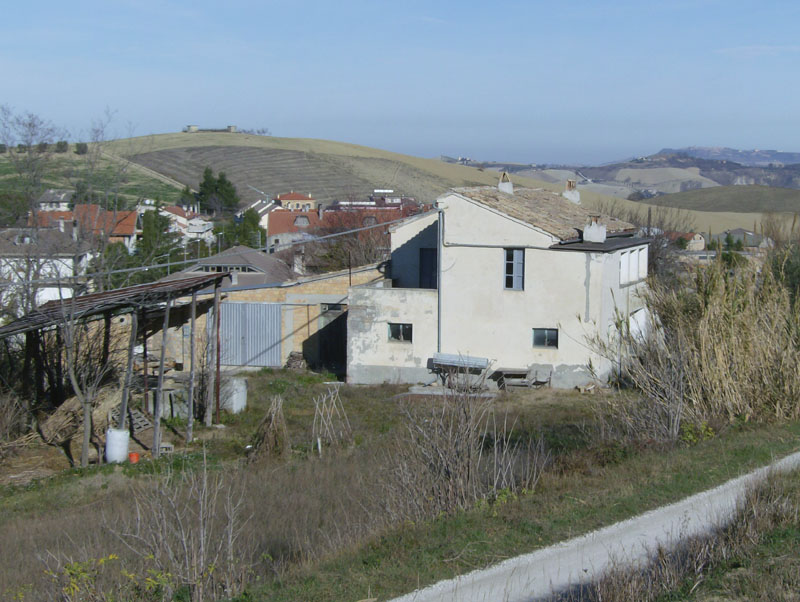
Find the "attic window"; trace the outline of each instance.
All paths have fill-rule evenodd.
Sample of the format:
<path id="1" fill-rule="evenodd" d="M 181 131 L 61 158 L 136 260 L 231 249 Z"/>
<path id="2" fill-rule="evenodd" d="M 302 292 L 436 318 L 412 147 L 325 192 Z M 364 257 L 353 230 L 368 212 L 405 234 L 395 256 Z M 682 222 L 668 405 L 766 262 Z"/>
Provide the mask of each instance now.
<path id="1" fill-rule="evenodd" d="M 309 220 L 307 216 L 297 216 L 294 221 L 294 225 L 298 227 L 305 227 L 309 226 Z"/>
<path id="2" fill-rule="evenodd" d="M 376 217 L 374 216 L 368 216 L 363 219 L 363 225 L 365 226 L 369 226 L 376 225 L 377 221 Z"/>

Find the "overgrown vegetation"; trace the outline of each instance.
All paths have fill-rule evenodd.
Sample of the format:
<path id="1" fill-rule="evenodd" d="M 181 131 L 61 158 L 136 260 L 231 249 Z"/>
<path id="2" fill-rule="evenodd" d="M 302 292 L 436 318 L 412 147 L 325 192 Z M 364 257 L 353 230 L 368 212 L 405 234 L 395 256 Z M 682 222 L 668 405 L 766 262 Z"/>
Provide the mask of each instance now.
<path id="1" fill-rule="evenodd" d="M 646 295 L 646 303 L 650 316 L 647 335 L 630 331 L 627 322 L 619 321 L 617 339 L 612 343 L 594 342 L 611 358 L 622 352 L 619 377 L 622 383 L 633 386 L 644 394 L 625 403 L 616 402 L 609 409 L 606 432 L 615 437 L 675 442 L 683 438 L 692 441 L 736 422 L 796 420 L 800 415 L 800 370 L 800 308 L 791 304 L 789 290 L 768 270 L 759 271 L 746 265 L 732 272 L 721 261 L 695 271 L 691 283 L 677 288 L 655 281 Z"/>

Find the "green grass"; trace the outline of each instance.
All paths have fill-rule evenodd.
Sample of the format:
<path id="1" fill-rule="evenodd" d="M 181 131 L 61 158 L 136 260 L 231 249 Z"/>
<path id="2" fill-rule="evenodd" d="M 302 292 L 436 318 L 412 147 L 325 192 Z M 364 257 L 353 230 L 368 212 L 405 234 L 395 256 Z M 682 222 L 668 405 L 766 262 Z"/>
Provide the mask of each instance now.
<path id="1" fill-rule="evenodd" d="M 143 172 L 137 164 L 130 164 L 121 171 L 120 164 L 105 156 L 101 156 L 92 178 L 94 190 L 102 198 L 107 194 L 113 198 L 116 194 L 123 204 L 123 208 L 132 208 L 139 198 L 149 198 L 161 200 L 167 203 L 177 202 L 180 196 L 180 189 Z M 74 189 L 78 181 L 89 179 L 85 157 L 70 152 L 62 154 L 53 154 L 46 168 L 42 181 L 42 190 L 49 188 L 59 188 Z M 18 190 L 18 176 L 8 154 L 0 155 L 0 193 L 10 193 Z"/>
<path id="2" fill-rule="evenodd" d="M 660 196 L 648 200 L 648 204 L 672 207 L 691 210 L 713 212 L 738 212 L 745 213 L 760 212 L 793 213 L 800 212 L 800 190 L 763 186 L 720 186 L 700 189 Z"/>
<path id="3" fill-rule="evenodd" d="M 776 427 L 745 427 L 690 447 L 671 450 L 645 450 L 604 466 L 588 461 L 561 474 L 557 472 L 545 475 L 536 492 L 423 524 L 407 525 L 356 549 L 316 565 L 304 568 L 276 583 L 251 592 L 256 600 L 294 600 L 359 599 L 371 594 L 382 599 L 512 557 L 607 525 L 714 486 L 747 471 L 770 462 L 773 458 L 796 450 L 800 424 Z"/>
<path id="4" fill-rule="evenodd" d="M 797 449 L 800 424 L 772 425 L 740 424 L 690 447 L 646 448 L 593 443 L 590 427 L 597 396 L 582 396 L 574 392 L 544 390 L 519 392 L 499 398 L 498 408 L 515 416 L 517 432 L 540 433 L 557 456 L 554 464 L 544 475 L 535 491 L 517 496 L 508 494 L 464 512 L 415 524 L 410 522 L 307 564 L 289 566 L 276 581 L 252 585 L 248 600 L 298 600 L 363 599 L 369 594 L 383 599 L 578 535 L 712 487 Z M 97 504 L 126 504 L 126 482 L 170 463 L 179 470 L 197 467 L 203 443 L 195 444 L 186 458 L 179 456 L 161 460 L 158 466 L 146 461 L 131 467 L 99 467 L 70 471 L 20 487 L 0 488 L 0 525 L 13 533 L 36 521 Z M 331 375 L 267 370 L 250 375 L 248 409 L 243 414 L 225 417 L 226 429 L 197 428 L 214 466 L 223 469 L 241 457 L 273 394 L 281 396 L 295 454 L 288 466 L 302 471 L 307 462 L 314 397 L 325 392 Z M 341 385 L 341 395 L 359 446 L 372 455 L 403 428 L 402 410 L 405 403 L 428 403 L 424 400 L 403 401 L 396 397 L 403 389 L 395 386 L 355 387 Z"/>

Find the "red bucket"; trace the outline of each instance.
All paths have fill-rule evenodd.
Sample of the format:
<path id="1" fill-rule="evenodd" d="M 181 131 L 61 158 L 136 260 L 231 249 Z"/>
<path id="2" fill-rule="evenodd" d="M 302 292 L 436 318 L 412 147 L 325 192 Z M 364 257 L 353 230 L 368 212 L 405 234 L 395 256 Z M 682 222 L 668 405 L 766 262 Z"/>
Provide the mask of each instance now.
<path id="1" fill-rule="evenodd" d="M 131 464 L 135 464 L 139 462 L 140 456 L 138 452 L 130 452 L 128 455 L 128 459 Z"/>

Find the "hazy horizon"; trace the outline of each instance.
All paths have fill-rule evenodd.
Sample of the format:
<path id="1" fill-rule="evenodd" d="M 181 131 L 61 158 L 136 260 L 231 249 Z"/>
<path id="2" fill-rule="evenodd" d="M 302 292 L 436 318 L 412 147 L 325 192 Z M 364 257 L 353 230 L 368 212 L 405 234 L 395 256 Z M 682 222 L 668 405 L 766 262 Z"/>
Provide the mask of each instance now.
<path id="1" fill-rule="evenodd" d="M 445 155 L 524 163 L 597 164 L 656 152 L 664 147 L 719 146 L 799 151 L 800 118 L 794 103 L 800 84 L 791 74 L 800 71 L 800 45 L 795 42 L 800 6 L 789 2 L 720 1 L 709 0 L 644 3 L 624 1 L 606 5 L 586 1 L 563 3 L 506 1 L 491 6 L 476 2 L 268 2 L 233 1 L 221 7 L 212 2 L 96 1 L 69 4 L 47 1 L 14 7 L 0 25 L 0 67 L 4 74 L 0 102 L 19 112 L 30 111 L 68 130 L 74 140 L 84 136 L 108 106 L 116 114 L 109 134 L 117 137 L 179 131 L 188 124 L 212 127 L 268 128 L 275 136 L 332 139 L 426 157 Z"/>

